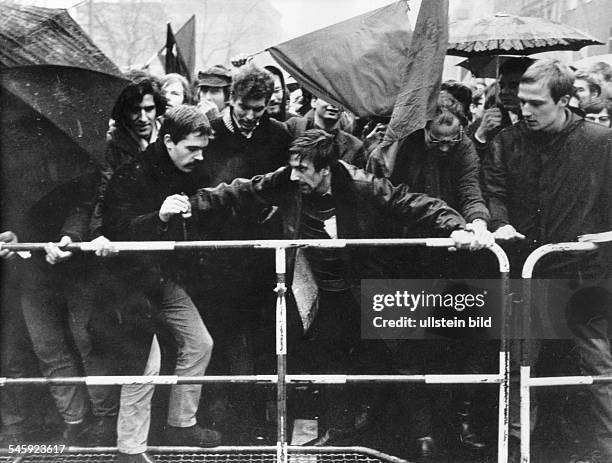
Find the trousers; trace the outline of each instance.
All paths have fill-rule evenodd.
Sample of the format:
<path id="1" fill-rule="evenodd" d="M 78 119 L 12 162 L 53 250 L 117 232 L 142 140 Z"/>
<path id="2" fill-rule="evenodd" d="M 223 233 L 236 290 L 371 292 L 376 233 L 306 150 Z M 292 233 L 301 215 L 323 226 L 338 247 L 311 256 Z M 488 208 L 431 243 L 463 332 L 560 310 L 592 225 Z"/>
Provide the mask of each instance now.
<path id="1" fill-rule="evenodd" d="M 161 322 L 169 328 L 177 344 L 178 351 L 175 372 L 176 376 L 203 376 L 210 361 L 213 345 L 213 340 L 190 297 L 178 284 L 168 280 L 163 280 L 161 290 L 161 306 L 158 314 Z M 117 428 L 119 451 L 130 454 L 141 453 L 145 451 L 151 416 L 150 412 L 154 386 L 144 385 L 131 385 L 122 387 Z M 198 384 L 192 385 L 173 385 L 170 392 L 167 424 L 176 427 L 188 427 L 196 424 L 196 414 L 200 399 L 202 386 Z M 145 370 L 144 375 L 158 375 L 160 370 L 161 355 L 157 339 L 154 337 Z"/>

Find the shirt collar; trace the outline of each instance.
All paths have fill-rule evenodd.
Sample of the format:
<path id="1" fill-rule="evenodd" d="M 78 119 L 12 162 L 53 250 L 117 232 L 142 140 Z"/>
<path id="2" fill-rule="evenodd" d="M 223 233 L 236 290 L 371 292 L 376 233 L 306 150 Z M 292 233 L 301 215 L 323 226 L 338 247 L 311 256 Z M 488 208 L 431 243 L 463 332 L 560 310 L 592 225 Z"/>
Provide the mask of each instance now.
<path id="1" fill-rule="evenodd" d="M 254 132 L 259 125 L 259 120 L 254 129 L 250 131 L 246 131 L 242 130 L 235 119 L 233 111 L 230 106 L 230 110 L 224 113 L 222 117 L 223 117 L 223 121 L 225 126 L 230 132 L 235 134 L 237 133 L 248 139 L 252 137 Z"/>

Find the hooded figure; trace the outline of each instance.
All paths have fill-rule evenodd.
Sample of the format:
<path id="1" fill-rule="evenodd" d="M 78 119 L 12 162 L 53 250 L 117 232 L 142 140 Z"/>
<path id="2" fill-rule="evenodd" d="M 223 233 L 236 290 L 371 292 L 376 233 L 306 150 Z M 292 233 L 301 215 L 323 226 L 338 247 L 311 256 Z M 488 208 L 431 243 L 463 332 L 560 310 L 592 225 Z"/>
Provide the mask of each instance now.
<path id="1" fill-rule="evenodd" d="M 283 122 L 296 115 L 294 114 L 288 113 L 287 109 L 289 94 L 288 89 L 286 85 L 284 76 L 282 71 L 277 66 L 268 65 L 263 68 L 271 73 L 274 79 L 274 91 L 268 105 L 267 112 L 270 117 L 279 121 Z"/>

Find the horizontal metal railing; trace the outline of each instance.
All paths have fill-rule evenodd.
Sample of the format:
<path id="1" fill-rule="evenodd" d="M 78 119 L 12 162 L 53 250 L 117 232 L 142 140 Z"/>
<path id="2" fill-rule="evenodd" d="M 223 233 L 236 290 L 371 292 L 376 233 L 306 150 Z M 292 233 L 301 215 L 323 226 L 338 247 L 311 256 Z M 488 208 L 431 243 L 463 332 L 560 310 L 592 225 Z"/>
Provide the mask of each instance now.
<path id="1" fill-rule="evenodd" d="M 419 238 L 415 239 L 336 239 L 314 240 L 248 240 L 226 241 L 178 241 L 112 242 L 112 248 L 119 252 L 140 252 L 179 251 L 206 249 L 246 248 L 275 250 L 277 281 L 275 291 L 277 295 L 277 328 L 276 333 L 277 375 L 205 376 L 194 377 L 162 376 L 111 376 L 105 377 L 95 376 L 80 378 L 0 378 L 0 387 L 22 384 L 46 384 L 59 385 L 76 384 L 99 385 L 140 384 L 160 385 L 223 382 L 237 383 L 246 382 L 270 383 L 277 385 L 277 462 L 288 463 L 288 448 L 286 434 L 287 404 L 287 383 L 340 384 L 349 383 L 379 383 L 386 382 L 436 384 L 499 384 L 498 451 L 498 463 L 507 462 L 508 444 L 509 360 L 506 335 L 507 327 L 507 296 L 509 285 L 509 260 L 501 247 L 496 244 L 487 249 L 496 257 L 501 277 L 504 318 L 501 351 L 499 357 L 499 370 L 497 374 L 429 375 L 287 375 L 286 370 L 287 334 L 285 296 L 286 248 L 317 247 L 332 248 L 382 246 L 415 246 L 445 248 L 452 248 L 456 242 L 450 238 Z M 0 244 L 0 248 L 19 252 L 44 250 L 46 243 L 15 243 L 11 244 Z M 90 242 L 68 244 L 61 249 L 71 251 L 92 252 L 97 250 L 97 245 Z"/>

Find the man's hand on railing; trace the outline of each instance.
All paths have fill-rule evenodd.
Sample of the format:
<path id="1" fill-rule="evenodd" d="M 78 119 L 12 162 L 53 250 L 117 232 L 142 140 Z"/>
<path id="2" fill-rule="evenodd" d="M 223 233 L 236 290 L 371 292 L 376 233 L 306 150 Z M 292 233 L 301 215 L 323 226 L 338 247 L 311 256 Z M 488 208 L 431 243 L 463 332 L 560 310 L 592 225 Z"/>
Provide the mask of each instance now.
<path id="1" fill-rule="evenodd" d="M 480 230 L 476 231 L 472 225 L 471 227 L 463 230 L 456 230 L 451 233 L 450 238 L 454 240 L 454 246 L 448 249 L 454 251 L 460 249 L 466 249 L 472 251 L 483 249 L 483 248 L 492 246 L 494 242 L 488 235 L 492 235 L 485 228 L 485 231 Z"/>
<path id="2" fill-rule="evenodd" d="M 475 237 L 474 246 L 478 246 L 474 249 L 479 249 L 491 247 L 495 244 L 495 238 L 493 234 L 487 228 L 487 224 L 484 220 L 476 219 L 466 225 L 466 230 L 474 232 Z"/>
<path id="3" fill-rule="evenodd" d="M 2 243 L 12 244 L 18 242 L 18 237 L 14 232 L 10 231 L 6 231 L 1 233 L 0 234 L 0 258 L 5 259 L 10 259 L 14 257 L 15 253 L 7 249 L 2 249 Z"/>
<path id="4" fill-rule="evenodd" d="M 498 228 L 494 233 L 494 239 L 502 241 L 507 241 L 520 240 L 525 239 L 525 236 L 517 231 L 512 225 L 508 224 Z"/>
<path id="5" fill-rule="evenodd" d="M 72 243 L 72 239 L 68 236 L 63 236 L 58 243 L 54 243 L 50 242 L 45 245 L 46 260 L 49 264 L 54 265 L 62 262 L 67 260 L 72 256 L 72 252 L 60 249 Z"/>
<path id="6" fill-rule="evenodd" d="M 92 245 L 95 253 L 97 256 L 104 257 L 117 254 L 119 251 L 115 248 L 114 243 L 103 236 L 101 236 L 89 242 L 91 246 Z"/>

